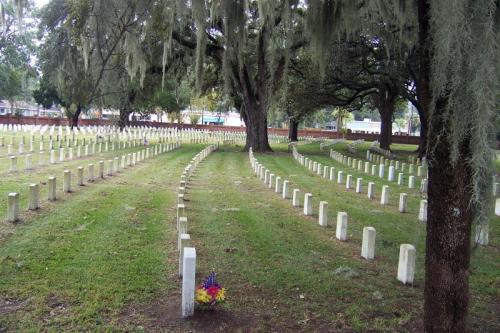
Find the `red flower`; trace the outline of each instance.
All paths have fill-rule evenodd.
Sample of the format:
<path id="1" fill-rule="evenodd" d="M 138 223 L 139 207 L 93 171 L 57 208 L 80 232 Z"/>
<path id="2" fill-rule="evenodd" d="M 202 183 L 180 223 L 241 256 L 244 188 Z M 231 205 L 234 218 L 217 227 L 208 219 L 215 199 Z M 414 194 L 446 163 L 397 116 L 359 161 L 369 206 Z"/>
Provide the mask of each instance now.
<path id="1" fill-rule="evenodd" d="M 212 286 L 207 289 L 207 293 L 213 298 L 216 296 L 219 290 L 219 288 L 217 287 Z"/>

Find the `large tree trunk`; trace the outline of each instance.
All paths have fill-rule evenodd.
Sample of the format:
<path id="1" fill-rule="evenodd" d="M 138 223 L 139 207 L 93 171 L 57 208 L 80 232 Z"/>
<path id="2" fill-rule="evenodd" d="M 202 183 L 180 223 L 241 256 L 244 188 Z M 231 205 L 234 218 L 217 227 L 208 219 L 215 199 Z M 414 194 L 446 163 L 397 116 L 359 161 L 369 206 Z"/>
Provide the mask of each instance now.
<path id="1" fill-rule="evenodd" d="M 469 300 L 468 286 L 471 243 L 471 226 L 473 219 L 473 213 L 470 205 L 472 186 L 471 187 L 472 172 L 471 167 L 468 163 L 468 142 L 464 143 L 460 149 L 458 162 L 454 166 L 450 162 L 450 153 L 446 135 L 450 131 L 449 124 L 442 118 L 447 100 L 441 99 L 436 103 L 432 117 L 429 122 L 433 124 L 428 134 L 429 147 L 433 149 L 427 157 L 429 161 L 428 210 L 425 267 L 424 311 L 424 326 L 426 332 L 465 332 Z M 420 54 L 420 74 L 423 79 L 423 88 L 427 96 L 431 96 L 430 89 L 430 54 L 429 3 L 425 0 L 418 0 L 418 9 Z M 422 104 L 425 110 L 429 115 L 429 105 Z"/>
<path id="2" fill-rule="evenodd" d="M 290 118 L 289 129 L 289 135 L 288 137 L 290 141 L 294 142 L 298 141 L 298 131 L 299 121 L 294 118 Z"/>
<path id="3" fill-rule="evenodd" d="M 379 93 L 373 97 L 375 104 L 377 107 L 381 117 L 381 121 L 380 144 L 380 148 L 387 150 L 390 150 L 390 146 L 392 142 L 392 126 L 393 116 L 395 108 L 395 104 L 397 96 L 397 92 L 389 87 L 385 85 L 379 89 Z"/>
<path id="4" fill-rule="evenodd" d="M 252 147 L 253 151 L 258 152 L 267 152 L 272 151 L 268 139 L 267 116 L 266 110 L 254 100 L 247 100 L 245 97 L 244 102 L 245 106 L 244 110 L 245 110 L 246 138 L 246 144 L 244 150 L 247 151 Z"/>
<path id="5" fill-rule="evenodd" d="M 125 108 L 120 109 L 120 113 L 118 123 L 121 132 L 124 128 L 129 125 L 129 116 L 131 112 L 131 110 L 127 107 L 123 107 Z"/>
<path id="6" fill-rule="evenodd" d="M 437 103 L 433 118 L 432 131 L 429 135 L 430 146 L 435 148 L 429 156 L 428 214 L 426 248 L 425 275 L 425 303 L 424 307 L 425 329 L 429 332 L 465 332 L 469 295 L 468 287 L 469 283 L 469 270 L 471 246 L 471 227 L 473 220 L 473 213 L 470 207 L 472 170 L 467 162 L 468 150 L 468 142 L 460 148 L 460 160 L 453 166 L 450 161 L 450 150 L 446 140 L 442 135 L 442 129 L 449 125 L 439 118 L 445 107 L 445 100 Z"/>
<path id="7" fill-rule="evenodd" d="M 70 125 L 72 130 L 75 127 L 79 128 L 78 127 L 78 125 L 79 117 L 82 111 L 82 108 L 80 104 L 78 104 L 77 108 L 74 114 L 72 115 L 71 116 L 69 120 L 70 120 Z"/>

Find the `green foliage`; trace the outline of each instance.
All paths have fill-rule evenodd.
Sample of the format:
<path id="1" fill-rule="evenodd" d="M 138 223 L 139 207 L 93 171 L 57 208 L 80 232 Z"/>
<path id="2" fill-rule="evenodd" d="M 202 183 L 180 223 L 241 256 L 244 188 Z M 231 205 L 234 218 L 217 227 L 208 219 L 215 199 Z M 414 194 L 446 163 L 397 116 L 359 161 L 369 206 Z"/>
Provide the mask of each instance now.
<path id="1" fill-rule="evenodd" d="M 197 114 L 190 114 L 189 116 L 191 125 L 195 125 L 198 124 L 198 123 L 201 118 L 201 116 Z"/>
<path id="2" fill-rule="evenodd" d="M 0 99 L 6 99 L 10 101 L 14 101 L 15 97 L 20 95 L 22 91 L 22 77 L 23 75 L 21 71 L 15 68 L 8 66 L 4 64 L 0 64 Z"/>

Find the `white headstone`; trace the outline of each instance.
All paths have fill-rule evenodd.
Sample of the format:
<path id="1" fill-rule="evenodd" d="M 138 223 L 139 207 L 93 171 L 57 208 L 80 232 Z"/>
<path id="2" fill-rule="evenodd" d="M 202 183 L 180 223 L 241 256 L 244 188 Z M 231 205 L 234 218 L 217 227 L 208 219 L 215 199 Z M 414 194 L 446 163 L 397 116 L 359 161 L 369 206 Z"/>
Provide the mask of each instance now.
<path id="1" fill-rule="evenodd" d="M 420 203 L 418 219 L 419 221 L 426 222 L 427 220 L 427 200 L 421 200 Z"/>
<path id="2" fill-rule="evenodd" d="M 356 185 L 356 193 L 362 193 L 362 180 L 364 179 L 360 178 L 357 178 Z"/>
<path id="3" fill-rule="evenodd" d="M 12 192 L 14 193 L 8 193 L 8 201 L 7 218 L 7 222 L 15 222 L 18 220 L 19 210 L 19 193 Z"/>
<path id="4" fill-rule="evenodd" d="M 328 202 L 324 201 L 320 201 L 319 206 L 319 225 L 323 227 L 327 227 L 328 221 Z"/>
<path id="5" fill-rule="evenodd" d="M 389 186 L 387 185 L 383 185 L 382 190 L 381 199 L 380 203 L 383 205 L 387 205 L 389 202 Z"/>
<path id="6" fill-rule="evenodd" d="M 367 197 L 370 199 L 373 199 L 374 197 L 374 189 L 375 183 L 373 182 L 369 182 L 368 185 L 367 193 Z"/>
<path id="7" fill-rule="evenodd" d="M 402 244 L 400 247 L 399 259 L 398 268 L 397 279 L 404 284 L 412 284 L 414 280 L 415 266 L 416 250 L 414 246 L 410 244 Z"/>
<path id="8" fill-rule="evenodd" d="M 35 210 L 39 208 L 39 185 L 35 183 L 29 185 L 29 198 L 28 209 L 31 210 Z"/>
<path id="9" fill-rule="evenodd" d="M 48 200 L 51 201 L 55 201 L 56 199 L 56 177 L 51 176 L 51 177 L 48 178 Z"/>
<path id="10" fill-rule="evenodd" d="M 343 241 L 347 240 L 347 213 L 345 212 L 338 212 L 337 217 L 336 234 L 336 238 L 342 241 Z"/>
<path id="11" fill-rule="evenodd" d="M 186 318 L 192 316 L 194 313 L 195 280 L 196 264 L 196 252 L 195 248 L 190 247 L 186 247 L 184 250 L 183 262 L 182 281 L 182 317 Z"/>
<path id="12" fill-rule="evenodd" d="M 300 194 L 300 190 L 298 189 L 293 189 L 292 200 L 292 205 L 295 207 L 299 207 L 300 205 L 300 200 L 299 196 Z"/>
<path id="13" fill-rule="evenodd" d="M 312 215 L 312 194 L 310 193 L 305 193 L 304 198 L 304 215 L 309 216 L 307 215 Z"/>
<path id="14" fill-rule="evenodd" d="M 64 170 L 63 185 L 63 190 L 66 194 L 67 193 L 71 192 L 71 171 L 69 170 Z"/>
<path id="15" fill-rule="evenodd" d="M 399 204 L 399 205 L 398 209 L 400 213 L 405 213 L 407 210 L 407 194 L 405 193 L 400 193 Z"/>
<path id="16" fill-rule="evenodd" d="M 283 185 L 282 197 L 285 199 L 289 199 L 290 198 L 289 187 L 289 182 L 288 180 L 284 180 Z"/>
<path id="17" fill-rule="evenodd" d="M 375 228 L 371 227 L 364 227 L 363 230 L 362 248 L 361 255 L 364 258 L 369 260 L 374 259 L 375 249 L 376 232 Z"/>

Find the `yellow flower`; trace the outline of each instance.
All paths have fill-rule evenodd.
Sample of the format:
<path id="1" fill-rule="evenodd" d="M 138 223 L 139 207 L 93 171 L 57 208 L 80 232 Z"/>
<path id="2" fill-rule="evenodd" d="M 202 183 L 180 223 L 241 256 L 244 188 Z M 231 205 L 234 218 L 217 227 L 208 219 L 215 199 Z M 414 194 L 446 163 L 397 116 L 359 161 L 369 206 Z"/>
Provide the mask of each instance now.
<path id="1" fill-rule="evenodd" d="M 219 301 L 224 301 L 225 299 L 225 294 L 226 290 L 225 288 L 221 288 L 218 292 L 215 298 L 216 298 L 216 301 L 221 302 Z"/>
<path id="2" fill-rule="evenodd" d="M 195 298 L 196 302 L 201 303 L 209 303 L 211 299 L 211 298 L 206 291 L 202 288 L 198 288 L 197 290 L 196 288 L 196 293 Z"/>

